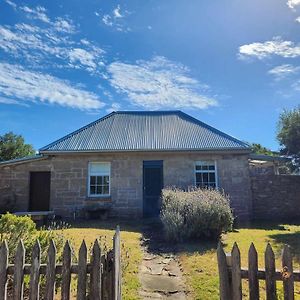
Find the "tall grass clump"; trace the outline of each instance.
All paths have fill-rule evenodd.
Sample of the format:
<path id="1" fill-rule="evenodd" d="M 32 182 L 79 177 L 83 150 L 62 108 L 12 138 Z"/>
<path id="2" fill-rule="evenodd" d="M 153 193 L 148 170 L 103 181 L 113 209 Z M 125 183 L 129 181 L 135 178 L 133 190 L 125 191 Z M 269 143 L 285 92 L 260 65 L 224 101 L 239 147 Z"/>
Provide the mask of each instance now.
<path id="1" fill-rule="evenodd" d="M 178 189 L 172 189 L 168 188 L 162 190 L 162 207 L 160 217 L 163 224 L 166 237 L 168 240 L 177 242 L 185 240 L 206 239 L 216 239 L 224 232 L 231 230 L 233 222 L 233 217 L 229 202 L 229 198 L 223 193 L 217 190 L 211 189 L 200 189 L 196 188 L 190 191 L 185 191 Z"/>

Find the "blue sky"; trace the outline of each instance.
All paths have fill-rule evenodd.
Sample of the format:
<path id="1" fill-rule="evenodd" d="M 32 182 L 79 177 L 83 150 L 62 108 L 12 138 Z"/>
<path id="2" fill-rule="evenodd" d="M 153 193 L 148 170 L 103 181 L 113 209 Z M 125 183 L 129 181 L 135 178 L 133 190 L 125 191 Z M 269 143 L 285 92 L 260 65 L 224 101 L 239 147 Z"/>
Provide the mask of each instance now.
<path id="1" fill-rule="evenodd" d="M 0 134 L 10 131 L 20 134 L 37 149 L 70 132 L 115 110 L 162 110 L 179 109 L 215 127 L 244 141 L 260 143 L 275 150 L 279 148 L 276 138 L 276 124 L 281 110 L 295 107 L 299 104 L 300 88 L 300 0 L 216 0 L 180 1 L 176 0 L 88 1 L 22 1 L 0 0 Z"/>

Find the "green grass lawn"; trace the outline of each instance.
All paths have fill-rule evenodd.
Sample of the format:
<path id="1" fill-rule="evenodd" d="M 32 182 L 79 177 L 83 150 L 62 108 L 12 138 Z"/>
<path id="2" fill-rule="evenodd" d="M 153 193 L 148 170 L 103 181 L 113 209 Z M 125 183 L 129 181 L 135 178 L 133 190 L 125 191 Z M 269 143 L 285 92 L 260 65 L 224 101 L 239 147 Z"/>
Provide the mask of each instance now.
<path id="1" fill-rule="evenodd" d="M 274 225 L 266 223 L 254 225 L 238 229 L 223 236 L 222 241 L 227 252 L 229 252 L 234 242 L 238 243 L 241 252 L 242 266 L 247 268 L 247 254 L 251 242 L 254 242 L 258 252 L 259 262 L 259 267 L 264 268 L 264 252 L 267 242 L 270 242 L 273 247 L 276 257 L 277 268 L 280 269 L 280 258 L 282 246 L 286 243 L 291 246 L 294 256 L 294 266 L 299 269 L 300 257 L 300 225 Z M 180 245 L 180 250 L 177 254 L 179 255 L 187 285 L 190 299 L 219 299 L 219 291 L 218 274 L 216 252 L 217 242 L 212 242 L 203 241 L 196 243 L 184 243 Z M 123 299 L 138 299 L 138 292 L 140 285 L 138 278 L 138 271 L 139 265 L 142 259 L 142 249 L 140 245 L 140 240 L 142 236 L 142 225 L 135 223 L 121 222 L 121 226 L 122 256 L 123 264 L 125 267 L 123 271 Z M 73 247 L 77 251 L 83 238 L 89 247 L 97 237 L 103 245 L 111 246 L 113 233 L 118 222 L 110 221 L 90 221 L 88 222 L 76 223 L 72 225 L 70 229 L 64 230 L 64 235 L 71 240 Z M 300 299 L 300 284 L 295 285 L 296 299 Z M 244 296 L 248 299 L 247 290 L 247 282 L 243 279 Z M 264 287 L 261 283 L 261 299 L 265 298 Z M 282 299 L 282 291 L 279 292 L 279 299 Z M 279 291 L 283 287 L 278 285 Z"/>
<path id="2" fill-rule="evenodd" d="M 88 248 L 91 248 L 96 238 L 99 240 L 102 246 L 106 245 L 108 249 L 112 249 L 112 239 L 117 225 L 120 225 L 121 229 L 121 240 L 122 262 L 122 279 L 123 283 L 122 288 L 122 299 L 138 299 L 138 290 L 140 286 L 138 275 L 138 271 L 139 265 L 142 259 L 142 251 L 140 245 L 141 231 L 137 225 L 131 225 L 127 223 L 110 221 L 87 221 L 78 223 L 71 224 L 71 228 L 65 229 L 63 231 L 63 235 L 70 240 L 73 250 L 77 253 L 83 238 L 85 241 Z"/>
<path id="3" fill-rule="evenodd" d="M 281 269 L 280 255 L 284 244 L 290 244 L 294 257 L 294 268 L 299 269 L 300 255 L 300 225 L 273 225 L 265 223 L 266 224 L 253 225 L 249 228 L 241 228 L 222 236 L 222 240 L 226 252 L 230 252 L 234 242 L 237 242 L 241 253 L 242 267 L 247 267 L 248 262 L 247 257 L 250 244 L 254 241 L 258 254 L 258 262 L 260 268 L 264 268 L 264 253 L 267 243 L 270 242 L 275 253 L 276 259 L 276 268 Z M 189 289 L 191 293 L 190 296 L 191 299 L 219 299 L 219 287 L 216 251 L 216 243 L 206 243 L 200 242 L 196 244 L 185 244 L 183 250 L 180 254 L 180 258 L 183 266 L 184 272 Z M 300 300 L 300 287 L 298 282 L 295 287 L 295 298 Z M 244 297 L 248 298 L 247 280 L 243 280 Z M 263 283 L 260 280 L 261 299 L 265 299 L 265 292 Z M 282 285 L 278 283 L 278 298 L 283 300 L 282 293 Z"/>

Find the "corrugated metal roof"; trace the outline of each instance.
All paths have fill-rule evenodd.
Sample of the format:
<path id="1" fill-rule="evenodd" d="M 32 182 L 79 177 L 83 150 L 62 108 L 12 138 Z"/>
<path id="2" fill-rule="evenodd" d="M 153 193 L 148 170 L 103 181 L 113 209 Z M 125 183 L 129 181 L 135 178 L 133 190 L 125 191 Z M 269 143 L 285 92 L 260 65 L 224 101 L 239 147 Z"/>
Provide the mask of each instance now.
<path id="1" fill-rule="evenodd" d="M 140 112 L 134 111 L 121 111 L 119 112 L 114 112 L 70 134 L 40 149 L 41 153 L 82 151 L 82 152 L 103 151 L 166 151 L 170 150 L 174 151 L 191 150 L 249 150 L 249 146 L 245 143 L 238 140 L 184 113 L 180 111 L 160 111 L 150 112 L 144 111 Z"/>

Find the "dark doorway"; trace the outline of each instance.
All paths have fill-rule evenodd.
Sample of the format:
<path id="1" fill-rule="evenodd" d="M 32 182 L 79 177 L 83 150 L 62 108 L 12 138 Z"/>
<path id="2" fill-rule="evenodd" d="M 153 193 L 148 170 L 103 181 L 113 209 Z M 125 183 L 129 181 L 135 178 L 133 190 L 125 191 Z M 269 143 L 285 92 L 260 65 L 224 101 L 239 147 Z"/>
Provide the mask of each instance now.
<path id="1" fill-rule="evenodd" d="M 29 211 L 49 211 L 50 205 L 50 185 L 51 173 L 49 172 L 30 172 L 30 194 L 29 207 Z"/>
<path id="2" fill-rule="evenodd" d="M 155 217 L 159 215 L 160 209 L 160 201 L 161 191 L 163 187 L 163 161 L 144 161 L 143 164 L 143 213 L 144 217 Z"/>

